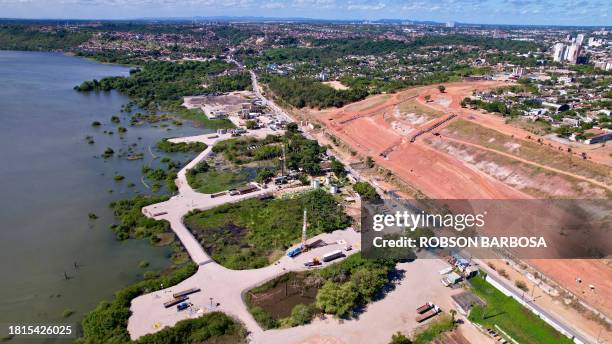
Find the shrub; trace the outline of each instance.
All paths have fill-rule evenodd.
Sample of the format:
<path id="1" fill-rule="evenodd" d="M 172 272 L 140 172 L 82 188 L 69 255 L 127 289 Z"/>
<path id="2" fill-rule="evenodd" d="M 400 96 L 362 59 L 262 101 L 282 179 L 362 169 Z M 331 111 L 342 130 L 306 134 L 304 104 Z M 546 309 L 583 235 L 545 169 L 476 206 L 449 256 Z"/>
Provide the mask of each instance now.
<path id="1" fill-rule="evenodd" d="M 526 292 L 530 290 L 529 289 L 526 283 L 522 281 L 517 280 L 516 282 L 515 280 L 515 286 L 520 289 Z"/>
<path id="2" fill-rule="evenodd" d="M 309 305 L 297 304 L 299 305 L 294 306 L 291 313 L 290 320 L 290 326 L 296 326 L 303 325 L 309 323 L 313 318 L 315 314 L 315 308 Z"/>
<path id="3" fill-rule="evenodd" d="M 397 333 L 393 335 L 389 344 L 412 344 L 412 342 L 403 334 L 401 332 L 397 332 Z"/>
<path id="4" fill-rule="evenodd" d="M 353 187 L 353 188 L 364 200 L 369 201 L 375 201 L 380 199 L 380 197 L 377 193 L 375 188 L 367 182 L 357 182 Z"/>

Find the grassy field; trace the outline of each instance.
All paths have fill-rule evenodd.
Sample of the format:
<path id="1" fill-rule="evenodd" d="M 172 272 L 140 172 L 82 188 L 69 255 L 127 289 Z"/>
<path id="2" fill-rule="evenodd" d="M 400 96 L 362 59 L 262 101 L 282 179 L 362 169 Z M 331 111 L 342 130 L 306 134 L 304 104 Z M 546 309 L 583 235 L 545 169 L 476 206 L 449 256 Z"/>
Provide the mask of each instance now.
<path id="1" fill-rule="evenodd" d="M 302 216 L 304 208 L 308 209 L 309 236 L 345 228 L 350 225 L 350 220 L 334 197 L 322 190 L 314 190 L 288 199 L 277 199 L 267 200 L 251 199 L 232 204 L 226 204 L 210 210 L 193 212 L 185 216 L 185 223 L 215 261 L 230 269 L 247 269 L 263 267 L 273 262 L 289 247 L 301 238 Z"/>
<path id="2" fill-rule="evenodd" d="M 196 191 L 207 194 L 211 194 L 234 188 L 240 187 L 253 180 L 255 178 L 244 171 L 221 171 L 211 170 L 206 172 L 196 174 L 190 182 L 190 184 Z"/>
<path id="3" fill-rule="evenodd" d="M 533 161 L 548 166 L 586 177 L 595 179 L 602 182 L 609 182 L 610 167 L 583 160 L 576 156 L 533 142 L 516 139 L 501 133 L 464 120 L 460 119 L 449 124 L 445 130 L 451 133 L 450 136 L 489 148 L 503 152 L 512 154 L 527 160 Z"/>
<path id="4" fill-rule="evenodd" d="M 555 344 L 572 343 L 572 341 L 557 331 L 529 310 L 510 297 L 506 296 L 480 277 L 475 277 L 470 280 L 471 288 L 473 292 L 484 300 L 488 304 L 484 307 L 474 307 L 469 316 L 470 321 L 480 324 L 488 328 L 494 329 L 496 325 L 509 335 L 522 344 Z"/>
<path id="5" fill-rule="evenodd" d="M 214 129 L 230 129 L 235 128 L 234 124 L 230 120 L 226 119 L 209 119 L 201 110 L 197 109 L 177 109 L 176 111 L 172 111 L 172 115 L 185 120 L 191 121 L 197 125 L 207 128 Z"/>

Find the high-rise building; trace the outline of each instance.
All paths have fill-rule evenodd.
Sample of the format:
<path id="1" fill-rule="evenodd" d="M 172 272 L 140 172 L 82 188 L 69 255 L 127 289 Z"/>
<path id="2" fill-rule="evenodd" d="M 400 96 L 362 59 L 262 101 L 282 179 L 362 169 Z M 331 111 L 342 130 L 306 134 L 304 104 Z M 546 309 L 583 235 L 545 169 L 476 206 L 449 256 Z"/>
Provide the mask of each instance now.
<path id="1" fill-rule="evenodd" d="M 565 59 L 565 55 L 566 47 L 563 43 L 556 43 L 554 47 L 553 60 L 556 62 L 561 62 Z"/>
<path id="2" fill-rule="evenodd" d="M 455 22 L 453 21 L 449 21 L 446 23 L 446 27 L 449 28 L 454 28 L 455 26 Z"/>
<path id="3" fill-rule="evenodd" d="M 583 44 L 585 36 L 584 34 L 578 34 L 576 40 L 576 44 L 581 45 Z"/>
<path id="4" fill-rule="evenodd" d="M 568 56 L 566 60 L 567 60 L 570 62 L 575 64 L 577 62 L 579 54 L 580 54 L 581 47 L 579 44 L 575 43 L 571 45 L 568 50 Z"/>

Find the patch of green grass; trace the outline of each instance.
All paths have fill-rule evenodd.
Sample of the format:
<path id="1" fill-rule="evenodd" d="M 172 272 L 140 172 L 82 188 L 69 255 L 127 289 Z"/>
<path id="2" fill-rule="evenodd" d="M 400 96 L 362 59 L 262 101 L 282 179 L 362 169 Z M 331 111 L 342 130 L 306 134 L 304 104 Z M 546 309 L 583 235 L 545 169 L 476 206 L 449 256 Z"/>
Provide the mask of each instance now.
<path id="1" fill-rule="evenodd" d="M 456 328 L 456 324 L 449 315 L 442 316 L 434 322 L 430 323 L 423 331 L 418 333 L 414 338 L 412 342 L 414 344 L 426 344 L 431 342 L 435 339 L 439 337 L 443 332 L 451 331 Z"/>
<path id="2" fill-rule="evenodd" d="M 279 199 L 265 200 L 251 199 L 231 204 L 226 204 L 210 210 L 192 212 L 185 217 L 184 222 L 191 231 L 199 240 L 215 261 L 230 269 L 247 269 L 263 267 L 271 263 L 271 257 L 275 252 L 286 249 L 298 241 L 301 236 L 302 216 L 304 208 L 308 209 L 309 236 L 345 228 L 350 225 L 350 220 L 334 197 L 322 190 L 315 190 L 287 199 Z"/>
<path id="3" fill-rule="evenodd" d="M 525 344 L 554 344 L 573 343 L 570 339 L 560 333 L 514 299 L 505 295 L 488 283 L 481 276 L 470 279 L 471 288 L 474 293 L 483 299 L 486 303 L 486 307 L 477 306 L 472 309 L 469 315 L 470 321 L 480 324 L 488 328 L 494 329 L 496 325 L 520 343 Z"/>
<path id="4" fill-rule="evenodd" d="M 209 171 L 196 174 L 189 179 L 189 183 L 192 188 L 199 192 L 207 194 L 211 194 L 239 187 L 253 180 L 253 179 L 249 174 L 244 171 L 240 171 L 236 172 L 232 171 L 223 171 L 209 170 Z"/>
<path id="5" fill-rule="evenodd" d="M 191 121 L 197 125 L 207 128 L 214 129 L 231 129 L 235 128 L 234 124 L 230 120 L 226 119 L 210 119 L 199 109 L 191 109 L 177 108 L 172 111 L 172 114 L 182 119 Z"/>

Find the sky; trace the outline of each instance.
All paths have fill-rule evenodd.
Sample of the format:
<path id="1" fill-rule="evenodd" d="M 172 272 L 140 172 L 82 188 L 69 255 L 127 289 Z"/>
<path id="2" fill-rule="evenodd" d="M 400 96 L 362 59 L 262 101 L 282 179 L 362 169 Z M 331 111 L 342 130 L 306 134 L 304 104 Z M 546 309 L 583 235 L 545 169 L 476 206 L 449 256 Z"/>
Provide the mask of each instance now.
<path id="1" fill-rule="evenodd" d="M 127 19 L 161 17 L 230 16 L 294 17 L 325 19 L 387 19 L 428 20 L 442 22 L 452 21 L 467 23 L 492 24 L 559 25 L 579 25 L 612 26 L 611 8 L 612 0 L 0 0 L 0 18 L 33 18 L 78 19 Z"/>

